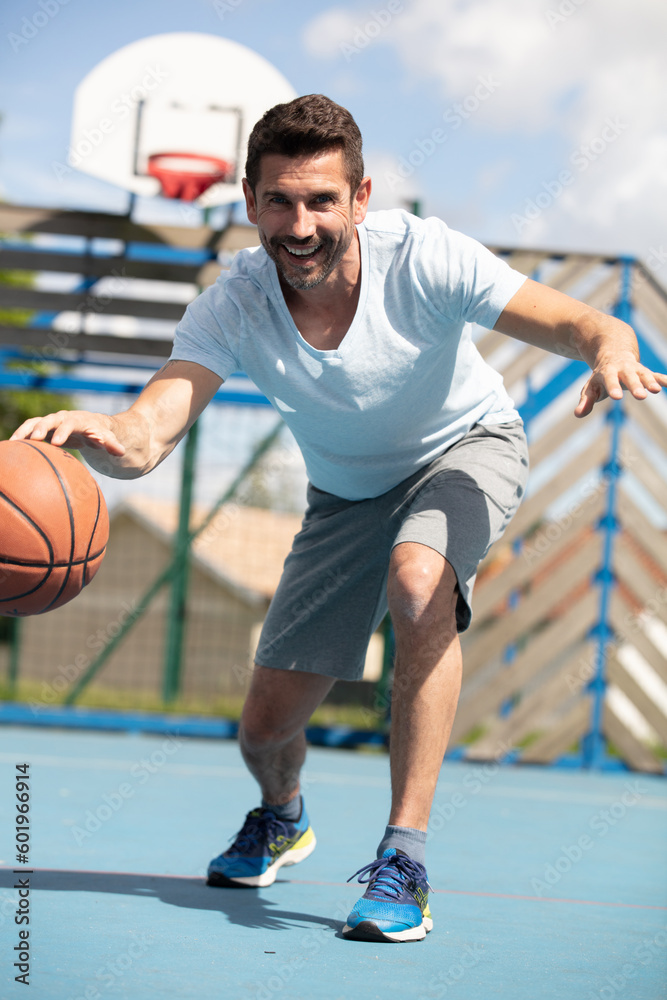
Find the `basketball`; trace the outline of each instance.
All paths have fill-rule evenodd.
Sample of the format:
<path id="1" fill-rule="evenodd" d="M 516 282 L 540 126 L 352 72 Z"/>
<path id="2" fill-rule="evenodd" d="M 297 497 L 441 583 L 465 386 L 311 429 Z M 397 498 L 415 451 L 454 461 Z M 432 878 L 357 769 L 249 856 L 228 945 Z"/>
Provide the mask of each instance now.
<path id="1" fill-rule="evenodd" d="M 92 580 L 103 560 L 108 539 L 108 514 L 103 496 L 97 484 L 82 462 L 69 453 L 49 444 L 26 440 L 0 441 L 0 615 L 15 617 L 41 614 L 62 606 L 74 598 Z"/>

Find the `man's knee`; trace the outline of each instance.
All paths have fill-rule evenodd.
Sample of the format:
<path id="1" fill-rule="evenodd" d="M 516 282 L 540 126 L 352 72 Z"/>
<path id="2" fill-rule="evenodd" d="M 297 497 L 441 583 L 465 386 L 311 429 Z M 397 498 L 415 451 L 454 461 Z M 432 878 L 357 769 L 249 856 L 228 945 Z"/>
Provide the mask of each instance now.
<path id="1" fill-rule="evenodd" d="M 280 717 L 270 706 L 257 706 L 247 701 L 243 709 L 239 729 L 239 738 L 246 749 L 258 752 L 271 747 L 281 747 L 296 735 L 292 727 L 287 726 L 285 719 Z"/>
<path id="2" fill-rule="evenodd" d="M 334 678 L 313 673 L 274 669 L 256 665 L 242 715 L 239 735 L 244 748 L 260 750 L 274 746 L 278 748 L 286 744 L 303 732 L 311 715 L 327 694 L 334 682 Z"/>
<path id="3" fill-rule="evenodd" d="M 389 609 L 395 628 L 429 626 L 435 621 L 450 617 L 455 614 L 457 594 L 457 580 L 452 567 L 442 555 L 429 547 L 416 543 L 402 543 L 393 550 L 390 566 L 387 591 Z"/>

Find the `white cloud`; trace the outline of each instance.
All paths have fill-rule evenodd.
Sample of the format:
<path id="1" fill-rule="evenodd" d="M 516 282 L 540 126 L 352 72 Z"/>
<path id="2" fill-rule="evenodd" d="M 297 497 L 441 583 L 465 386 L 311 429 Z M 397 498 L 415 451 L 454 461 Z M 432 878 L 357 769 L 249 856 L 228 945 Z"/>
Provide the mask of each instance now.
<path id="1" fill-rule="evenodd" d="M 576 135 L 596 126 L 601 107 L 606 114 L 632 109 L 644 119 L 654 121 L 655 112 L 663 114 L 665 81 L 664 40 L 667 29 L 667 6 L 648 0 L 635 0 L 630 17 L 625 0 L 584 0 L 577 6 L 570 0 L 571 15 L 558 15 L 559 8 L 566 8 L 563 0 L 503 0 L 406 0 L 401 13 L 394 16 L 366 41 L 393 45 L 404 68 L 416 79 L 437 79 L 443 101 L 462 100 L 470 93 L 480 75 L 488 74 L 498 78 L 500 93 L 488 110 L 487 123 L 502 130 L 509 128 L 524 132 L 542 131 L 556 121 Z M 303 40 L 307 51 L 320 58 L 341 57 L 343 45 L 357 45 L 361 49 L 372 17 L 365 6 L 356 12 L 336 6 L 314 18 L 304 29 Z M 550 24 L 549 11 L 560 20 Z"/>
<path id="2" fill-rule="evenodd" d="M 617 145 L 609 146 L 583 171 L 576 170 L 573 165 L 589 162 L 578 154 L 582 146 L 577 147 L 574 164 L 570 164 L 572 180 L 530 224 L 519 224 L 518 242 L 525 246 L 537 245 L 563 248 L 572 245 L 582 249 L 633 253 L 644 258 L 648 257 L 651 246 L 663 242 L 667 219 L 667 135 L 648 132 L 638 133 L 637 129 L 629 126 L 627 132 L 618 137 Z M 535 203 L 538 192 L 537 184 L 517 207 L 519 217 L 524 218 L 529 201 Z M 555 169 L 552 177 L 545 177 L 539 188 L 546 203 L 547 186 L 558 176 Z M 592 157 L 595 146 L 587 141 L 583 146 Z"/>
<path id="3" fill-rule="evenodd" d="M 317 58 L 333 58 L 341 55 L 341 45 L 351 40 L 355 26 L 355 19 L 351 12 L 339 7 L 334 7 L 317 16 L 305 26 L 302 38 L 304 46 L 309 53 Z"/>
<path id="4" fill-rule="evenodd" d="M 473 117 L 476 134 L 513 136 L 523 145 L 549 137 L 553 149 L 562 148 L 563 161 L 554 162 L 552 177 L 571 166 L 570 157 L 599 136 L 610 116 L 628 124 L 619 141 L 586 170 L 573 170 L 575 181 L 522 235 L 522 241 L 571 239 L 580 249 L 602 247 L 613 241 L 615 248 L 639 253 L 660 239 L 667 226 L 667 189 L 665 151 L 667 128 L 667 66 L 664 40 L 667 35 L 667 5 L 653 0 L 634 0 L 631 9 L 625 0 L 405 0 L 402 13 L 389 20 L 372 42 L 393 46 L 406 88 L 435 84 L 444 109 L 471 96 L 480 77 L 492 78 L 497 84 L 492 100 L 480 104 Z M 341 58 L 342 46 L 350 44 L 369 16 L 368 7 L 349 8 L 335 7 L 310 21 L 303 35 L 306 47 L 321 58 Z M 552 178 L 525 158 L 513 180 L 525 187 L 516 209 Z M 480 163 L 478 181 L 480 194 L 489 180 L 488 163 Z M 506 238 L 517 237 L 508 213 Z"/>
<path id="5" fill-rule="evenodd" d="M 484 192 L 492 192 L 498 189 L 516 167 L 514 158 L 504 157 L 491 163 L 485 164 L 478 173 L 478 180 L 480 189 Z"/>
<path id="6" fill-rule="evenodd" d="M 396 156 L 389 152 L 373 150 L 369 151 L 364 150 L 364 162 L 366 174 L 370 176 L 372 180 L 371 198 L 369 208 L 374 211 L 397 208 L 409 209 L 412 202 L 419 199 L 421 193 L 417 181 L 413 178 L 401 179 L 398 174 L 399 162 Z"/>

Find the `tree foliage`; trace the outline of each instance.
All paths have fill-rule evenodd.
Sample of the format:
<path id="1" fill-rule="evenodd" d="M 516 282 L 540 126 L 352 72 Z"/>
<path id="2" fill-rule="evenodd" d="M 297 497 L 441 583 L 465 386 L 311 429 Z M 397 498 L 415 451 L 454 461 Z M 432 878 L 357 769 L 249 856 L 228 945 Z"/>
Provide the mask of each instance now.
<path id="1" fill-rule="evenodd" d="M 35 388 L 5 389 L 0 392 L 0 440 L 6 440 L 24 420 L 58 410 L 73 408 L 73 402 L 68 396 Z M 54 369 L 52 364 L 44 361 L 16 359 L 5 362 L 9 370 L 24 373 L 28 376 L 45 376 Z M 17 309 L 0 309 L 0 324 L 11 326 L 24 326 L 31 322 L 33 314 L 31 310 Z M 35 278 L 32 272 L 0 270 L 0 284 L 18 287 L 31 287 Z"/>

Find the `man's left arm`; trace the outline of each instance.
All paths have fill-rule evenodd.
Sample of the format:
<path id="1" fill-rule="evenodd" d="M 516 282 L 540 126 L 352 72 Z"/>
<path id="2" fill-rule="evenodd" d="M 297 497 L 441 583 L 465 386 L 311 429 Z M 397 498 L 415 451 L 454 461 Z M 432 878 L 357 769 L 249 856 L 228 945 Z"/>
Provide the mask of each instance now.
<path id="1" fill-rule="evenodd" d="M 593 371 L 582 390 L 579 402 L 574 412 L 577 417 L 583 417 L 591 411 L 595 403 L 605 398 L 621 399 L 624 387 L 637 399 L 646 399 L 647 392 L 658 393 L 662 387 L 667 387 L 667 375 L 653 372 L 641 364 L 636 336 L 629 325 L 532 279 L 527 279 L 502 312 L 494 327 L 498 331 L 556 354 L 585 361 Z"/>

